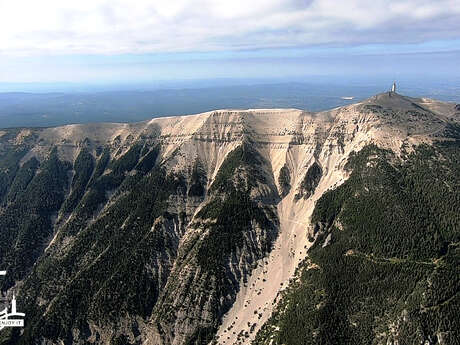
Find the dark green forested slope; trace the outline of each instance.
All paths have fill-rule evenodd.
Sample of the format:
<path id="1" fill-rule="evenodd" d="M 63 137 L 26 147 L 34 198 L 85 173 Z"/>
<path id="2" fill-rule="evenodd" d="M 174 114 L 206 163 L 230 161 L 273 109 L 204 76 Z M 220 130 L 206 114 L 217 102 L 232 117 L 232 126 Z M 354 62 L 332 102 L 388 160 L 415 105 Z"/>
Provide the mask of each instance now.
<path id="1" fill-rule="evenodd" d="M 402 162 L 389 152 L 370 145 L 350 158 L 347 168 L 353 171 L 349 179 L 341 186 L 324 194 L 317 203 L 312 218 L 315 229 L 316 242 L 309 252 L 309 256 L 298 271 L 298 277 L 291 282 L 272 318 L 257 335 L 255 344 L 344 344 L 460 344 L 459 297 L 460 280 L 460 142 L 447 142 L 433 146 L 421 145 Z"/>
<path id="2" fill-rule="evenodd" d="M 278 220 L 275 214 L 273 205 L 261 202 L 251 194 L 257 190 L 259 185 L 271 184 L 263 172 L 262 165 L 266 163 L 261 155 L 249 144 L 245 142 L 230 152 L 220 167 L 218 173 L 208 191 L 206 204 L 200 209 L 189 228 L 201 229 L 201 235 L 191 239 L 176 261 L 176 267 L 184 267 L 173 272 L 164 294 L 164 299 L 157 310 L 159 324 L 163 325 L 177 318 L 179 309 L 190 319 L 194 319 L 189 315 L 194 313 L 195 304 L 202 308 L 209 306 L 207 318 L 185 341 L 185 345 L 207 345 L 213 338 L 217 330 L 221 318 L 234 302 L 241 278 L 247 279 L 257 260 L 263 257 L 271 250 L 271 246 L 277 235 Z M 177 284 L 182 280 L 188 280 L 187 293 L 181 292 Z M 201 189 L 194 187 L 197 172 L 192 172 L 192 185 L 189 191 Z M 195 268 L 189 273 L 188 265 Z M 189 299 L 193 299 L 193 305 L 188 304 Z M 244 265 L 237 264 L 244 261 Z"/>
<path id="3" fill-rule="evenodd" d="M 76 172 L 72 184 L 72 193 L 63 205 L 64 211 L 75 209 L 74 215 L 59 232 L 57 242 L 61 237 L 78 235 L 69 247 L 54 253 L 53 248 L 44 254 L 24 284 L 21 295 L 28 322 L 23 335 L 19 337 L 17 333 L 12 334 L 14 344 L 33 344 L 43 337 L 57 341 L 61 339 L 70 339 L 70 329 L 76 327 L 82 332 L 87 332 L 89 320 L 101 325 L 112 324 L 122 315 L 138 315 L 146 318 L 150 313 L 167 276 L 161 277 L 155 267 L 160 262 L 164 273 L 168 270 L 178 245 L 176 234 L 171 232 L 171 223 L 177 221 L 178 215 L 167 213 L 167 198 L 176 193 L 186 194 L 185 180 L 181 175 L 167 174 L 161 166 L 150 172 L 157 155 L 156 147 L 140 158 L 140 148 L 136 145 L 119 159 L 108 162 L 107 155 L 103 153 L 95 165 L 91 156 L 83 149 L 74 164 Z M 87 221 L 106 199 L 106 193 L 116 188 L 118 195 L 112 205 L 94 222 L 88 226 Z M 106 169 L 100 165 L 111 167 L 110 173 L 101 176 L 101 171 Z M 125 174 L 137 165 L 141 167 L 130 175 Z M 37 299 L 47 301 L 47 305 L 37 305 Z M 88 192 L 82 196 L 86 187 Z"/>
<path id="4" fill-rule="evenodd" d="M 252 222 L 256 222 L 266 234 L 262 236 L 263 242 L 260 254 L 258 248 L 254 248 L 254 252 L 262 256 L 271 249 L 271 243 L 276 236 L 272 223 L 276 218 L 272 210 L 267 207 L 262 207 L 250 197 L 251 189 L 256 188 L 258 183 L 266 183 L 266 178 L 260 171 L 263 158 L 247 144 L 244 144 L 230 153 L 220 168 L 219 172 L 210 188 L 211 202 L 201 209 L 197 216 L 201 219 L 215 219 L 215 222 L 203 225 L 209 230 L 209 235 L 198 250 L 198 263 L 207 270 L 217 275 L 224 272 L 225 261 L 237 248 L 241 249 L 244 241 L 244 235 L 253 227 Z"/>
<path id="5" fill-rule="evenodd" d="M 5 291 L 13 285 L 15 280 L 23 279 L 37 259 L 41 255 L 53 232 L 52 216 L 56 216 L 65 196 L 65 191 L 67 187 L 67 173 L 70 168 L 70 164 L 59 160 L 56 149 L 53 149 L 47 159 L 40 166 L 36 159 L 32 158 L 20 167 L 18 159 L 10 160 L 10 164 L 11 180 L 10 184 L 1 184 L 6 192 L 0 219 L 0 260 L 3 269 L 10 272 L 2 281 L 1 290 Z M 7 164 L 3 160 L 0 165 Z"/>

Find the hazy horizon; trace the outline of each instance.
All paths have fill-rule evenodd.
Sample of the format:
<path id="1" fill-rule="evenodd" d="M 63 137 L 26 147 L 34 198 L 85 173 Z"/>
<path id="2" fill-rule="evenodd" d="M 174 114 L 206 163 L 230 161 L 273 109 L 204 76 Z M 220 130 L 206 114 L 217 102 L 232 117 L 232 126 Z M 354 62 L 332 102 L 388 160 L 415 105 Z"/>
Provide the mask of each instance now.
<path id="1" fill-rule="evenodd" d="M 0 83 L 0 127 L 43 127 L 79 123 L 104 122 L 136 122 L 156 117 L 194 114 L 219 109 L 278 108 L 295 108 L 311 111 L 320 111 L 353 103 L 388 90 L 393 81 L 388 79 L 365 81 L 342 79 L 330 80 L 318 79 L 310 82 L 278 80 L 268 80 L 232 79 L 173 81 L 154 84 L 114 84 L 110 85 L 64 84 L 42 84 L 16 85 L 16 92 L 1 92 L 3 86 Z M 456 82 L 425 80 L 397 80 L 397 89 L 399 93 L 409 96 L 434 98 L 445 101 L 460 103 L 460 88 Z M 346 100 L 342 97 L 354 97 Z M 7 88 L 13 89 L 10 84 Z"/>

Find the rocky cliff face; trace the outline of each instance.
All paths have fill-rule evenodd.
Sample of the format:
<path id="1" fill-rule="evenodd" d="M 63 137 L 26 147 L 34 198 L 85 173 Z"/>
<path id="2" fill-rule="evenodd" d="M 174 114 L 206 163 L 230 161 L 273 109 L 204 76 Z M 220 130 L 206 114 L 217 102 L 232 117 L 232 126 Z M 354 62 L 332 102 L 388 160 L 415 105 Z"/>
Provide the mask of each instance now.
<path id="1" fill-rule="evenodd" d="M 213 342 L 224 344 L 249 343 L 270 316 L 279 299 L 279 292 L 287 286 L 315 240 L 332 225 L 322 221 L 311 227 L 311 217 L 316 203 L 326 191 L 337 188 L 347 180 L 351 171 L 345 168 L 351 154 L 372 143 L 401 157 L 423 144 L 431 144 L 435 141 L 453 141 L 459 138 L 458 111 L 453 104 L 405 97 L 391 93 L 378 95 L 361 103 L 320 113 L 310 113 L 294 109 L 222 110 L 196 115 L 156 119 L 136 124 L 90 124 L 41 129 L 9 129 L 0 131 L 0 269 L 9 271 L 0 288 L 9 297 L 14 289 L 18 297 L 18 304 L 27 315 L 25 329 L 4 329 L 0 335 L 1 344 L 206 344 Z"/>

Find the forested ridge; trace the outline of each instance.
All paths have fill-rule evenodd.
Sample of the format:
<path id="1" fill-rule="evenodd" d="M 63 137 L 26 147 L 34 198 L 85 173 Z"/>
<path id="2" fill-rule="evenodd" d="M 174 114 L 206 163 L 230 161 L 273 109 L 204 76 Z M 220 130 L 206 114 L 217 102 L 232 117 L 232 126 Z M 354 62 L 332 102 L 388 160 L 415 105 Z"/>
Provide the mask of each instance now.
<path id="1" fill-rule="evenodd" d="M 352 172 L 349 179 L 342 185 L 325 193 L 317 202 L 312 218 L 315 243 L 308 253 L 308 257 L 298 270 L 297 278 L 292 281 L 271 319 L 258 334 L 255 344 L 458 344 L 460 337 L 459 309 L 460 267 L 460 142 L 443 142 L 432 146 L 422 145 L 399 160 L 392 152 L 369 146 L 351 156 L 345 168 Z"/>
<path id="2" fill-rule="evenodd" d="M 260 184 L 265 184 L 267 179 L 262 172 L 261 166 L 266 163 L 259 153 L 246 141 L 230 152 L 222 163 L 216 176 L 209 188 L 206 203 L 197 213 L 193 222 L 188 227 L 192 229 L 199 229 L 203 232 L 202 236 L 193 237 L 182 256 L 177 259 L 176 266 L 190 265 L 196 271 L 192 274 L 198 278 L 190 279 L 188 271 L 181 274 L 190 280 L 187 286 L 190 290 L 190 297 L 204 308 L 208 308 L 208 320 L 184 341 L 186 345 L 198 345 L 207 344 L 213 339 L 222 316 L 228 311 L 235 299 L 241 280 L 246 280 L 259 259 L 263 258 L 271 249 L 272 243 L 276 239 L 278 220 L 272 204 L 264 205 L 251 198 L 251 193 Z M 171 283 L 166 291 L 165 302 L 158 312 L 161 320 L 178 317 L 174 315 L 177 311 L 172 306 L 175 302 L 176 281 L 184 279 L 179 272 L 173 272 Z M 195 166 L 192 173 L 192 184 L 189 191 L 201 189 L 194 180 L 203 180 L 199 172 L 199 167 Z M 241 257 L 240 262 L 235 262 L 237 256 Z"/>

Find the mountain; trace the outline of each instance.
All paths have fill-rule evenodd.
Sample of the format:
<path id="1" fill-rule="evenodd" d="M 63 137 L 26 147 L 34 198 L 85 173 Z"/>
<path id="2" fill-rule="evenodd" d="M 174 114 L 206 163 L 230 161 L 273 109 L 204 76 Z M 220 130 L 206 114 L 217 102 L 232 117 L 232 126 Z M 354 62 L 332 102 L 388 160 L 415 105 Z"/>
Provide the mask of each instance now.
<path id="1" fill-rule="evenodd" d="M 83 124 L 49 128 L 20 128 L 0 130 L 0 269 L 9 273 L 0 280 L 2 292 L 9 301 L 15 292 L 18 309 L 26 314 L 25 327 L 0 329 L 0 344 L 143 344 L 147 345 L 252 344 L 456 344 L 460 336 L 458 320 L 459 303 L 460 169 L 460 107 L 452 103 L 406 97 L 392 92 L 380 94 L 359 103 L 315 113 L 292 109 L 219 110 L 196 115 L 161 118 L 132 124 Z"/>

